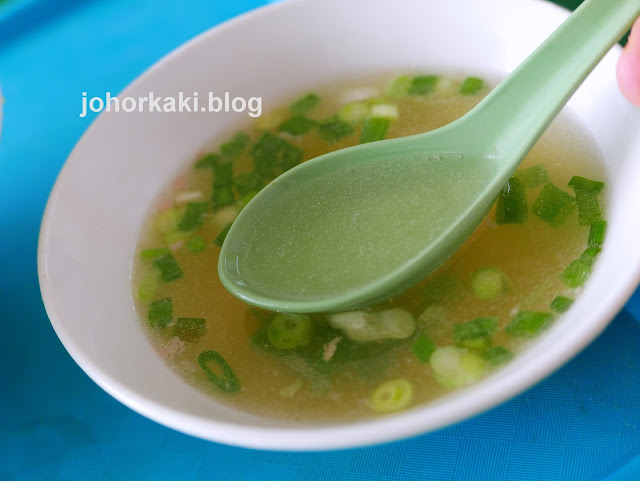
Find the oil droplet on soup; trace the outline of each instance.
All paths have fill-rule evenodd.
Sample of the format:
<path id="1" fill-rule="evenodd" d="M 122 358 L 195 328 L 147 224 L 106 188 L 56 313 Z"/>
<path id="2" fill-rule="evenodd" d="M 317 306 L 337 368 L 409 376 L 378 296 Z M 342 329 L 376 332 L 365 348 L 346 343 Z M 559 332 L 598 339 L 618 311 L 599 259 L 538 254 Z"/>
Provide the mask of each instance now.
<path id="1" fill-rule="evenodd" d="M 358 311 L 325 315 L 296 315 L 263 311 L 244 304 L 226 291 L 217 276 L 218 257 L 226 232 L 238 213 L 265 184 L 299 163 L 325 153 L 359 143 L 420 133 L 447 124 L 467 112 L 489 92 L 491 86 L 481 78 L 415 74 L 338 83 L 313 90 L 258 119 L 254 124 L 213 143 L 157 199 L 139 238 L 132 276 L 136 307 L 149 339 L 162 358 L 189 383 L 236 408 L 276 418 L 307 421 L 341 421 L 384 415 L 413 407 L 483 379 L 510 360 L 571 307 L 600 252 L 605 234 L 605 173 L 598 148 L 586 129 L 566 111 L 552 124 L 505 187 L 482 225 L 444 265 L 413 289 L 385 303 Z M 335 276 L 349 275 L 337 269 Z"/>

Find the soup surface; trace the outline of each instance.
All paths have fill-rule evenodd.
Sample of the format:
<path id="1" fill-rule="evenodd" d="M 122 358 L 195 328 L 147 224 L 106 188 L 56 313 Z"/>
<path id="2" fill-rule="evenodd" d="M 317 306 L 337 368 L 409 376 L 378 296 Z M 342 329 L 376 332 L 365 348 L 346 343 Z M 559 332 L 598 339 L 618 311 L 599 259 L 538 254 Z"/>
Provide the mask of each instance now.
<path id="1" fill-rule="evenodd" d="M 508 361 L 569 308 L 593 266 L 604 239 L 604 172 L 596 143 L 579 123 L 565 113 L 550 127 L 503 190 L 483 224 L 445 264 L 413 289 L 383 304 L 348 313 L 308 316 L 266 312 L 249 306 L 227 293 L 217 276 L 217 260 L 226 231 L 244 205 L 269 181 L 301 162 L 330 151 L 365 142 L 419 133 L 445 125 L 467 112 L 490 91 L 488 83 L 482 79 L 423 75 L 405 75 L 322 87 L 261 118 L 255 124 L 225 139 L 200 157 L 160 195 L 142 230 L 133 265 L 133 298 L 142 323 L 154 348 L 179 375 L 196 387 L 237 408 L 272 417 L 308 421 L 351 420 L 408 409 L 481 379 Z M 459 198 L 462 185 L 450 185 L 442 195 Z M 389 203 L 395 222 L 402 216 L 402 207 Z M 350 274 L 337 270 L 336 277 Z"/>

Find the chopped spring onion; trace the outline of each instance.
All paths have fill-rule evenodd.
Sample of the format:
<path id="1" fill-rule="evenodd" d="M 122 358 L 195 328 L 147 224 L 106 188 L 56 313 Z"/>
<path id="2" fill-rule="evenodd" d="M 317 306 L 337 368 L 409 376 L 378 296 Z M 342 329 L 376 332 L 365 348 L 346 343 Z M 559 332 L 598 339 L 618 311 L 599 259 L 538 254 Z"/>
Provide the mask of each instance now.
<path id="1" fill-rule="evenodd" d="M 278 313 L 272 321 L 268 329 L 268 338 L 270 343 L 278 349 L 287 350 L 296 348 L 308 343 L 311 337 L 312 324 L 309 316 L 282 313 Z"/>
<path id="2" fill-rule="evenodd" d="M 203 224 L 203 215 L 209 211 L 209 204 L 206 202 L 190 202 L 186 204 L 186 208 L 182 218 L 177 227 L 181 231 L 192 231 L 198 229 Z"/>
<path id="3" fill-rule="evenodd" d="M 390 120 L 387 118 L 372 118 L 370 117 L 366 119 L 361 132 L 360 143 L 362 144 L 376 141 L 383 140 L 390 125 Z"/>
<path id="4" fill-rule="evenodd" d="M 229 206 L 234 203 L 235 197 L 231 186 L 224 186 L 222 187 L 215 187 L 212 196 L 212 204 L 215 211 L 223 207 Z"/>
<path id="5" fill-rule="evenodd" d="M 525 189 L 521 181 L 515 177 L 511 177 L 506 185 L 502 190 L 498 198 L 496 209 L 495 217 L 497 225 L 508 224 L 521 224 L 526 221 L 528 214 L 527 201 Z"/>
<path id="6" fill-rule="evenodd" d="M 388 86 L 386 90 L 386 95 L 392 98 L 404 96 L 408 94 L 411 87 L 413 81 L 412 77 L 406 75 L 402 75 L 395 78 Z"/>
<path id="7" fill-rule="evenodd" d="M 601 248 L 603 244 L 606 231 L 607 223 L 606 221 L 599 221 L 592 224 L 591 225 L 588 240 L 588 247 L 594 247 Z"/>
<path id="8" fill-rule="evenodd" d="M 570 263 L 560 275 L 560 278 L 566 286 L 574 288 L 580 287 L 586 280 L 591 271 L 590 267 L 579 259 L 576 259 Z"/>
<path id="9" fill-rule="evenodd" d="M 575 192 L 576 198 L 576 202 L 578 209 L 578 216 L 579 224 L 583 226 L 590 225 L 596 222 L 602 221 L 603 217 L 598 200 L 598 193 L 589 191 L 577 190 Z"/>
<path id="10" fill-rule="evenodd" d="M 577 190 L 575 192 L 578 211 L 579 224 L 583 226 L 590 225 L 596 222 L 602 221 L 603 217 L 597 197 L 597 193 L 587 191 Z"/>
<path id="11" fill-rule="evenodd" d="M 187 342 L 197 342 L 206 333 L 206 319 L 200 318 L 178 318 L 175 325 L 174 331 L 174 335 Z"/>
<path id="12" fill-rule="evenodd" d="M 378 328 L 379 332 L 384 333 L 387 338 L 403 339 L 412 335 L 415 330 L 415 321 L 413 316 L 406 310 L 399 308 L 392 308 L 375 313 L 375 322 Z"/>
<path id="13" fill-rule="evenodd" d="M 257 191 L 261 190 L 264 181 L 260 175 L 256 172 L 248 172 L 246 173 L 242 173 L 236 176 L 233 181 L 234 186 L 240 195 L 243 196 L 251 192 Z"/>
<path id="14" fill-rule="evenodd" d="M 411 336 L 415 330 L 415 321 L 412 315 L 408 311 L 398 308 L 394 308 L 377 312 L 354 311 L 328 315 L 328 321 L 332 327 L 343 330 L 349 339 L 358 342 L 367 342 L 385 339 L 404 339 Z"/>
<path id="15" fill-rule="evenodd" d="M 290 107 L 290 111 L 294 113 L 299 115 L 303 115 L 314 108 L 320 102 L 320 98 L 317 94 L 313 93 L 309 93 L 295 101 Z"/>
<path id="16" fill-rule="evenodd" d="M 599 181 L 595 181 L 579 176 L 573 176 L 567 185 L 575 191 L 581 190 L 582 191 L 593 192 L 597 193 L 601 191 L 604 187 L 604 183 Z"/>
<path id="17" fill-rule="evenodd" d="M 358 125 L 364 121 L 369 111 L 369 106 L 364 102 L 354 102 L 344 105 L 341 109 L 338 115 L 338 119 L 352 126 Z M 322 128 L 322 122 L 319 129 L 319 135 Z M 345 134 L 340 137 L 346 136 Z M 351 131 L 348 135 L 354 131 Z"/>
<path id="18" fill-rule="evenodd" d="M 413 394 L 413 389 L 411 383 L 405 379 L 395 379 L 386 382 L 376 388 L 372 394 L 369 401 L 370 407 L 375 411 L 381 413 L 386 413 L 398 411 L 407 407 L 411 402 Z"/>
<path id="19" fill-rule="evenodd" d="M 551 225 L 556 226 L 560 225 L 573 210 L 575 200 L 571 195 L 560 189 L 551 183 L 547 183 L 543 188 L 533 204 L 531 209 L 533 213 Z"/>
<path id="20" fill-rule="evenodd" d="M 279 124 L 278 128 L 281 132 L 285 132 L 295 136 L 303 135 L 307 133 L 316 125 L 315 121 L 306 117 L 300 115 L 296 115 L 285 120 Z"/>
<path id="21" fill-rule="evenodd" d="M 380 97 L 380 89 L 373 87 L 358 87 L 347 90 L 340 95 L 340 100 L 341 104 L 345 104 L 354 102 L 365 101 L 369 102 L 374 101 Z"/>
<path id="22" fill-rule="evenodd" d="M 269 132 L 265 132 L 254 145 L 251 150 L 251 155 L 253 158 L 255 171 L 261 175 L 269 177 L 272 176 L 277 165 L 280 152 L 284 146 L 285 140 Z"/>
<path id="23" fill-rule="evenodd" d="M 399 115 L 397 106 L 392 104 L 383 104 L 377 104 L 372 106 L 369 113 L 369 117 L 374 118 L 388 119 L 392 120 L 397 119 Z"/>
<path id="24" fill-rule="evenodd" d="M 214 215 L 213 220 L 216 226 L 220 227 L 224 227 L 230 224 L 235 220 L 239 213 L 238 207 L 234 205 L 230 205 L 216 211 Z"/>
<path id="25" fill-rule="evenodd" d="M 325 119 L 319 123 L 318 130 L 318 134 L 325 142 L 334 143 L 354 133 L 354 130 L 351 123 L 341 120 L 339 117 L 333 116 Z"/>
<path id="26" fill-rule="evenodd" d="M 148 313 L 148 319 L 151 325 L 155 329 L 160 329 L 166 327 L 171 322 L 173 315 L 173 307 L 171 298 L 166 298 L 151 302 Z"/>
<path id="27" fill-rule="evenodd" d="M 220 389 L 225 392 L 230 393 L 239 391 L 241 387 L 239 382 L 235 374 L 231 368 L 221 355 L 217 352 L 212 350 L 204 351 L 198 356 L 198 362 L 200 366 L 205 372 L 209 380 Z M 209 367 L 209 363 L 215 363 L 222 371 L 222 375 L 218 375 Z"/>
<path id="28" fill-rule="evenodd" d="M 525 337 L 530 338 L 536 336 L 550 325 L 553 319 L 553 315 L 549 313 L 529 311 L 520 311 L 512 320 L 505 330 L 510 335 L 517 337 Z"/>
<path id="29" fill-rule="evenodd" d="M 493 335 L 498 328 L 498 319 L 495 317 L 480 317 L 470 321 L 457 324 L 453 327 L 453 335 L 456 345 L 472 349 L 485 349 L 491 346 L 491 339 Z"/>
<path id="30" fill-rule="evenodd" d="M 161 283 L 161 274 L 159 270 L 154 266 L 141 280 L 138 287 L 138 296 L 141 300 L 150 301 L 154 296 Z"/>
<path id="31" fill-rule="evenodd" d="M 201 191 L 193 190 L 195 191 L 188 191 L 182 192 L 176 195 L 175 200 L 176 203 L 179 204 L 190 202 L 198 201 L 202 200 L 204 196 Z"/>
<path id="32" fill-rule="evenodd" d="M 289 170 L 299 164 L 302 158 L 303 153 L 302 149 L 299 148 L 288 143 L 285 143 L 284 147 L 283 147 L 280 161 L 279 166 L 282 171 L 285 172 Z"/>
<path id="33" fill-rule="evenodd" d="M 430 358 L 432 354 L 436 349 L 435 344 L 429 339 L 425 333 L 421 333 L 415 340 L 412 345 L 412 350 L 415 355 L 422 363 L 428 363 Z"/>
<path id="34" fill-rule="evenodd" d="M 563 296 L 558 296 L 550 303 L 550 308 L 554 311 L 559 313 L 563 313 L 567 312 L 574 302 L 573 299 Z"/>
<path id="35" fill-rule="evenodd" d="M 438 82 L 437 86 L 436 91 L 450 95 L 455 95 L 459 93 L 460 82 L 455 81 L 452 79 L 445 77 L 441 77 Z"/>
<path id="36" fill-rule="evenodd" d="M 588 247 L 581 255 L 579 259 L 582 262 L 586 265 L 591 268 L 595 262 L 595 261 L 601 250 L 599 247 Z"/>
<path id="37" fill-rule="evenodd" d="M 409 95 L 424 95 L 432 92 L 435 90 L 439 80 L 439 77 L 435 75 L 426 75 L 424 76 L 417 76 L 413 78 L 408 92 Z"/>
<path id="38" fill-rule="evenodd" d="M 222 246 L 232 224 L 229 224 L 220 232 L 216 238 L 215 237 L 214 243 L 220 247 L 222 247 Z"/>
<path id="39" fill-rule="evenodd" d="M 220 162 L 214 166 L 214 173 L 213 184 L 214 188 L 219 187 L 227 187 L 232 185 L 233 181 L 233 163 L 229 161 L 225 162 Z"/>
<path id="40" fill-rule="evenodd" d="M 501 346 L 497 346 L 489 349 L 482 353 L 482 357 L 492 366 L 497 366 L 505 363 L 511 360 L 515 355 L 510 351 Z"/>
<path id="41" fill-rule="evenodd" d="M 208 153 L 195 163 L 194 167 L 197 168 L 214 167 L 218 163 L 221 158 L 219 154 L 213 153 Z"/>
<path id="42" fill-rule="evenodd" d="M 474 95 L 481 91 L 485 84 L 484 80 L 474 77 L 467 77 L 463 82 L 458 92 L 463 95 Z"/>
<path id="43" fill-rule="evenodd" d="M 300 380 L 296 380 L 296 381 L 280 390 L 280 396 L 284 398 L 293 398 L 298 391 L 302 388 L 303 384 L 304 383 Z"/>
<path id="44" fill-rule="evenodd" d="M 335 328 L 344 330 L 345 332 L 354 331 L 358 331 L 366 329 L 371 329 L 371 325 L 373 322 L 371 319 L 373 315 L 372 313 L 363 311 L 351 311 L 340 313 L 332 314 L 327 317 L 330 325 Z"/>
<path id="45" fill-rule="evenodd" d="M 155 248 L 142 250 L 140 253 L 141 258 L 144 260 L 152 260 L 158 257 L 171 253 L 171 249 L 164 247 L 162 248 Z"/>
<path id="46" fill-rule="evenodd" d="M 449 388 L 458 388 L 469 384 L 483 377 L 486 372 L 486 362 L 484 358 L 465 349 L 462 349 L 452 346 L 439 347 L 431 356 L 430 364 L 433 371 L 434 377 L 439 384 Z"/>
<path id="47" fill-rule="evenodd" d="M 531 167 L 517 171 L 513 176 L 519 179 L 525 188 L 533 188 L 549 183 L 548 174 L 545 165 L 536 165 Z"/>
<path id="48" fill-rule="evenodd" d="M 580 287 L 585 282 L 591 271 L 594 263 L 601 249 L 597 247 L 588 247 L 579 258 L 571 262 L 565 269 L 560 276 L 560 279 L 568 286 L 574 288 Z"/>
<path id="49" fill-rule="evenodd" d="M 205 250 L 208 245 L 207 241 L 203 237 L 197 236 L 192 239 L 186 244 L 187 248 L 192 252 L 197 254 Z"/>
<path id="50" fill-rule="evenodd" d="M 574 176 L 568 184 L 575 192 L 579 221 L 579 225 L 589 225 L 603 220 L 602 214 L 597 197 L 604 187 L 604 183 L 587 179 L 579 176 Z"/>
<path id="51" fill-rule="evenodd" d="M 493 298 L 504 292 L 507 284 L 507 277 L 499 270 L 492 267 L 487 267 L 476 270 L 472 275 L 470 282 L 472 290 L 477 298 L 484 300 Z"/>
<path id="52" fill-rule="evenodd" d="M 181 278 L 183 277 L 183 272 L 180 267 L 175 258 L 171 253 L 163 255 L 155 260 L 155 265 L 160 269 L 161 275 L 162 280 L 167 283 Z"/>
<path id="53" fill-rule="evenodd" d="M 237 132 L 232 138 L 232 139 L 222 144 L 220 148 L 222 156 L 229 157 L 236 157 L 241 154 L 246 147 L 249 141 L 249 136 L 242 132 Z"/>
<path id="54" fill-rule="evenodd" d="M 170 232 L 176 231 L 179 223 L 182 217 L 181 212 L 177 209 L 171 208 L 157 215 L 155 219 L 153 224 L 154 228 L 158 233 L 162 234 L 166 234 Z"/>

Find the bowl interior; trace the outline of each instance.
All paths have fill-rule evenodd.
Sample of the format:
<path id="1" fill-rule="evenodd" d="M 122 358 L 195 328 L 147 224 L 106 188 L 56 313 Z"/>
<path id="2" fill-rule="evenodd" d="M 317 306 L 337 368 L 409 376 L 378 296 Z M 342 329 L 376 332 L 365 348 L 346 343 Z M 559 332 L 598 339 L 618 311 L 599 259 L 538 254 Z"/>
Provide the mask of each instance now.
<path id="1" fill-rule="evenodd" d="M 593 274 L 573 308 L 528 350 L 505 368 L 476 385 L 435 402 L 395 416 L 349 424 L 324 425 L 291 423 L 254 416 L 222 405 L 186 384 L 165 365 L 147 341 L 134 312 L 130 289 L 131 257 L 142 223 L 157 193 L 213 139 L 250 120 L 246 113 L 103 113 L 76 146 L 56 183 L 44 216 L 39 249 L 39 273 L 43 297 L 54 329 L 76 362 L 103 388 L 126 405 L 163 424 L 200 437 L 231 444 L 262 448 L 303 449 L 336 448 L 384 441 L 422 432 L 455 422 L 505 400 L 550 373 L 591 341 L 605 326 L 636 286 L 640 269 L 640 252 L 635 244 L 640 235 L 640 114 L 626 103 L 616 88 L 614 64 L 618 54 L 616 49 L 605 58 L 568 104 L 589 128 L 602 148 L 610 175 L 609 230 L 606 244 Z M 263 112 L 278 105 L 279 100 L 332 80 L 388 71 L 422 70 L 432 72 L 504 75 L 516 67 L 568 14 L 560 8 L 535 0 L 458 0 L 447 2 L 416 0 L 350 0 L 304 0 L 275 5 L 250 13 L 206 33 L 165 58 L 126 89 L 120 96 L 170 96 L 198 94 L 204 100 L 209 94 L 263 98 Z"/>

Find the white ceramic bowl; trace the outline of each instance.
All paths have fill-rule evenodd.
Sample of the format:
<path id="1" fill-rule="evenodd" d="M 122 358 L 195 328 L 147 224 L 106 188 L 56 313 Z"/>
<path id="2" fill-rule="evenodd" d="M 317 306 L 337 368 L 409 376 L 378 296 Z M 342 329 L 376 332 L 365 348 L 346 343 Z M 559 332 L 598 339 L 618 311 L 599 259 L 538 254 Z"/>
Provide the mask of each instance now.
<path id="1" fill-rule="evenodd" d="M 640 111 L 627 104 L 616 89 L 615 76 L 616 47 L 602 62 L 568 104 L 593 132 L 606 157 L 611 187 L 608 237 L 596 269 L 573 308 L 528 350 L 505 368 L 476 385 L 400 414 L 358 422 L 320 425 L 279 421 L 247 414 L 221 404 L 186 384 L 163 363 L 146 339 L 132 306 L 130 280 L 131 259 L 141 224 L 157 192 L 218 133 L 228 132 L 228 125 L 246 118 L 246 114 L 217 114 L 103 113 L 92 125 L 71 154 L 54 187 L 43 220 L 39 249 L 39 274 L 43 298 L 54 329 L 73 358 L 96 383 L 127 406 L 166 426 L 207 439 L 246 447 L 299 450 L 337 448 L 380 442 L 422 433 L 461 420 L 504 401 L 548 375 L 581 350 L 601 332 L 637 286 L 640 271 Z M 569 13 L 549 3 L 533 0 L 300 0 L 262 8 L 210 30 L 163 59 L 126 89 L 121 96 L 174 95 L 178 91 L 206 93 L 210 90 L 248 97 L 262 96 L 267 110 L 281 99 L 334 79 L 385 71 L 420 69 L 427 71 L 505 74 L 513 70 Z"/>

